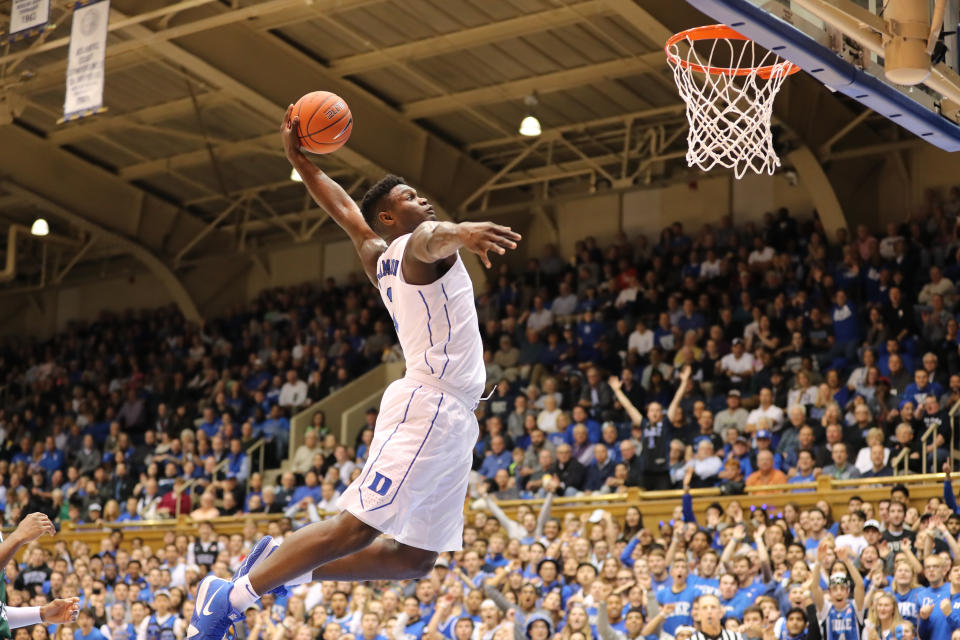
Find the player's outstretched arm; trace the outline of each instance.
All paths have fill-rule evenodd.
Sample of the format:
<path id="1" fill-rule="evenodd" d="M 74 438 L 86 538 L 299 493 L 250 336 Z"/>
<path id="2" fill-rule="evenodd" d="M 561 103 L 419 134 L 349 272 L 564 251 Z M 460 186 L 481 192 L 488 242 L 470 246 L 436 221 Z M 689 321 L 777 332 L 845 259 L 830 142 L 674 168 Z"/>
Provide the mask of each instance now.
<path id="1" fill-rule="evenodd" d="M 56 528 L 45 514 L 37 512 L 30 514 L 23 518 L 16 530 L 0 543 L 0 568 L 6 567 L 21 547 L 34 541 L 44 535 L 56 535 Z"/>
<path id="2" fill-rule="evenodd" d="M 404 259 L 425 264 L 432 264 L 454 255 L 461 247 L 479 255 L 484 265 L 488 268 L 492 266 L 487 254 L 491 251 L 502 255 L 509 249 L 515 249 L 522 236 L 506 227 L 489 222 L 468 222 L 460 223 L 429 221 L 419 225 L 411 235 L 406 247 Z"/>
<path id="3" fill-rule="evenodd" d="M 368 277 L 376 284 L 376 262 L 387 246 L 386 242 L 375 233 L 366 222 L 358 206 L 344 189 L 317 167 L 302 153 L 298 135 L 299 118 L 293 116 L 293 105 L 290 105 L 284 117 L 281 132 L 285 154 L 293 167 L 300 175 L 304 184 L 315 201 L 336 223 L 348 233 L 358 252 Z"/>

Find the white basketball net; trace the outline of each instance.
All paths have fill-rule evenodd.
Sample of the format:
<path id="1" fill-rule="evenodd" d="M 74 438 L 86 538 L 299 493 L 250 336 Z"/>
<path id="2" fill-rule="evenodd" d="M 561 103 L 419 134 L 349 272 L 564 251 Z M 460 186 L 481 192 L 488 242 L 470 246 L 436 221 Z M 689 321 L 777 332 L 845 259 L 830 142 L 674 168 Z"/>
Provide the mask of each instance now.
<path id="1" fill-rule="evenodd" d="M 708 171 L 719 165 L 733 170 L 739 180 L 749 169 L 758 174 L 773 174 L 780 161 L 773 147 L 771 121 L 774 99 L 785 79 L 795 67 L 775 54 L 756 47 L 751 40 L 720 37 L 700 41 L 702 50 L 709 47 L 709 54 L 704 56 L 696 51 L 693 40 L 689 36 L 667 47 L 668 60 L 681 96 L 686 104 L 686 115 L 689 122 L 687 160 L 689 166 Z M 713 68 L 715 52 L 723 62 L 724 68 Z M 681 44 L 686 52 L 680 51 Z"/>

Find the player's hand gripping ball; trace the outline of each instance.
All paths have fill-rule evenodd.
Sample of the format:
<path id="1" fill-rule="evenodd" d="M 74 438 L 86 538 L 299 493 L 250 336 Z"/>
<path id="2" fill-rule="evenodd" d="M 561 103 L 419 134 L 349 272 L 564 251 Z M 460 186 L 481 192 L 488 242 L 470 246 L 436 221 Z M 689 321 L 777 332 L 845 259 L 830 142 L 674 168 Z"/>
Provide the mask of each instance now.
<path id="1" fill-rule="evenodd" d="M 353 126 L 352 114 L 346 102 L 335 94 L 324 91 L 316 91 L 307 94 L 300 98 L 295 105 L 292 116 L 299 118 L 298 137 L 302 150 L 316 154 L 326 154 L 337 150 L 347 142 L 351 134 Z"/>

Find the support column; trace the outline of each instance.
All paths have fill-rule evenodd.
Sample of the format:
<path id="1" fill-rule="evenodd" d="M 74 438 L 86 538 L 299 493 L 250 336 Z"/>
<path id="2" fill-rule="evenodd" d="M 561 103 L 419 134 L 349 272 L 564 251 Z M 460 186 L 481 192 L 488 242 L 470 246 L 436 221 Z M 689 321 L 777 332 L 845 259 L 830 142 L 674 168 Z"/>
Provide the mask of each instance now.
<path id="1" fill-rule="evenodd" d="M 798 149 L 789 153 L 786 157 L 789 163 L 793 165 L 800 181 L 810 194 L 821 221 L 830 241 L 835 237 L 836 230 L 840 228 L 849 228 L 845 215 L 835 192 L 821 165 L 808 146 L 803 146 Z"/>

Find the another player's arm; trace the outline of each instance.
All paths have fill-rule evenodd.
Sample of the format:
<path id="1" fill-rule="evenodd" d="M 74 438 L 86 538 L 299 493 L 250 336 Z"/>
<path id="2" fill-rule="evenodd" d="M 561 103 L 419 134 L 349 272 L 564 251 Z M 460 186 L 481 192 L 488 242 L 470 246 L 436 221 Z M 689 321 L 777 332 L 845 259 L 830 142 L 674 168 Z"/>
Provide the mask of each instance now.
<path id="1" fill-rule="evenodd" d="M 365 220 L 356 203 L 342 187 L 311 162 L 301 151 L 298 135 L 299 118 L 293 116 L 293 105 L 290 105 L 284 117 L 281 130 L 285 154 L 293 167 L 299 174 L 306 188 L 316 202 L 350 237 L 359 255 L 365 271 L 372 283 L 376 285 L 377 258 L 388 248 L 386 242 L 372 230 Z"/>
<path id="2" fill-rule="evenodd" d="M 54 525 L 45 514 L 37 512 L 29 514 L 21 521 L 16 530 L 0 543 L 0 568 L 6 567 L 21 547 L 32 542 L 45 535 L 55 535 L 56 531 Z"/>
<path id="3" fill-rule="evenodd" d="M 408 240 L 404 254 L 404 273 L 406 277 L 417 279 L 417 273 L 428 266 L 429 272 L 424 270 L 423 275 L 432 280 L 435 276 L 433 264 L 452 257 L 460 248 L 464 248 L 480 256 L 482 262 L 488 269 L 492 266 L 487 254 L 491 251 L 502 255 L 509 249 L 515 249 L 522 236 L 509 228 L 489 222 L 471 222 L 457 223 L 442 221 L 428 221 L 419 225 L 413 232 Z"/>

